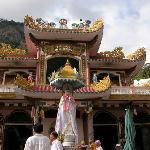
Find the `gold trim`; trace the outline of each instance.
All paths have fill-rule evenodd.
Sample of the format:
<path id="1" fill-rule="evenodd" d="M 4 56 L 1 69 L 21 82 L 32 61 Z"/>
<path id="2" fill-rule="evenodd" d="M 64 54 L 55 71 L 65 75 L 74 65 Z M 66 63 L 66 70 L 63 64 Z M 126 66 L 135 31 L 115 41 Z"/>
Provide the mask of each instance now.
<path id="1" fill-rule="evenodd" d="M 109 100 L 114 100 L 114 101 L 116 100 L 123 101 L 121 100 L 126 101 L 130 101 L 128 100 L 135 101 L 140 100 L 141 101 L 150 100 L 150 95 L 147 94 L 146 96 L 145 94 L 143 95 L 129 94 L 112 94 L 114 95 L 110 95 Z"/>
<path id="2" fill-rule="evenodd" d="M 91 87 L 96 91 L 101 92 L 99 91 L 104 91 L 110 87 L 111 85 L 109 76 L 105 77 L 104 78 L 104 79 L 99 81 L 99 82 L 92 83 L 90 86 Z"/>
<path id="3" fill-rule="evenodd" d="M 81 71 L 83 75 L 83 78 L 86 79 L 86 57 L 84 56 L 81 57 L 81 62 L 82 70 Z"/>
<path id="4" fill-rule="evenodd" d="M 21 75 L 17 74 L 15 82 L 15 84 L 19 87 L 27 89 L 31 89 L 33 87 L 34 83 L 27 82 L 29 81 L 27 79 L 22 77 Z"/>
<path id="5" fill-rule="evenodd" d="M 143 60 L 145 58 L 146 54 L 145 48 L 143 47 L 136 50 L 136 51 L 132 53 L 127 56 L 129 60 Z"/>
<path id="6" fill-rule="evenodd" d="M 42 85 L 46 83 L 46 78 L 45 80 L 46 76 L 46 71 L 45 73 L 46 69 L 45 71 L 46 67 L 45 69 L 46 62 L 45 64 L 46 60 L 44 55 L 41 55 L 40 58 L 40 84 L 42 84 Z"/>
<path id="7" fill-rule="evenodd" d="M 0 99 L 9 99 L 16 98 L 16 94 L 11 92 L 7 93 L 9 92 L 6 93 L 5 91 L 4 93 L 0 93 Z"/>
<path id="8" fill-rule="evenodd" d="M 49 44 L 50 43 L 46 44 L 43 44 L 43 51 L 48 55 L 54 55 L 52 56 L 57 55 L 57 56 L 60 55 L 80 56 L 84 53 L 86 49 L 86 44 L 84 43 L 76 44 L 68 43 L 70 44 L 66 43 L 55 43 Z"/>
<path id="9" fill-rule="evenodd" d="M 97 53 L 100 58 L 117 58 L 121 59 L 125 58 L 124 51 L 123 53 L 123 48 L 121 47 L 117 47 L 112 51 L 108 51 Z"/>
<path id="10" fill-rule="evenodd" d="M 7 56 L 19 56 L 26 55 L 27 54 L 26 50 L 16 48 L 12 48 L 9 44 L 1 43 L 0 44 L 0 56 L 4 56 L 2 57 Z"/>

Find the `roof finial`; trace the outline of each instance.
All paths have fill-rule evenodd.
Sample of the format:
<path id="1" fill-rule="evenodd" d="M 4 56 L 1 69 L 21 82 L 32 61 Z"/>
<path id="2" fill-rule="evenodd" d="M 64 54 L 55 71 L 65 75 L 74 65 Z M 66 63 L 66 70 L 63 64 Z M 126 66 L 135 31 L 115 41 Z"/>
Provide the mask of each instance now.
<path id="1" fill-rule="evenodd" d="M 68 58 L 65 65 L 70 65 L 69 59 Z"/>

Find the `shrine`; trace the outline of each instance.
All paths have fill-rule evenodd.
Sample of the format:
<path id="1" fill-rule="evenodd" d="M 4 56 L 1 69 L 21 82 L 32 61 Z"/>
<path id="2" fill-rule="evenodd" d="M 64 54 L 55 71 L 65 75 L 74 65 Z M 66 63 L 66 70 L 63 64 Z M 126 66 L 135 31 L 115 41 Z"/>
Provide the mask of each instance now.
<path id="1" fill-rule="evenodd" d="M 99 52 L 99 49 L 103 35 L 104 22 L 101 18 L 92 23 L 90 20 L 82 20 L 78 23 L 73 23 L 69 27 L 67 19 L 60 19 L 59 23 L 50 22 L 46 22 L 40 18 L 35 19 L 31 16 L 27 15 L 24 19 L 24 31 L 27 49 L 25 50 L 14 48 L 7 44 L 3 43 L 0 44 L 0 72 L 1 76 L 0 80 L 1 84 L 0 89 L 0 145 L 6 150 L 14 150 L 23 148 L 26 139 L 32 135 L 32 125 L 38 122 L 42 122 L 44 126 L 44 134 L 48 135 L 51 131 L 55 130 L 64 136 L 63 142 L 64 148 L 72 147 L 84 140 L 87 145 L 90 139 L 100 139 L 105 150 L 113 150 L 116 144 L 124 142 L 124 123 L 125 107 L 129 104 L 138 112 L 134 117 L 137 133 L 136 136 L 136 144 L 137 150 L 149 150 L 150 146 L 150 88 L 150 84 L 146 84 L 140 87 L 136 87 L 131 84 L 132 79 L 141 69 L 145 63 L 146 57 L 146 53 L 144 48 L 139 48 L 126 57 L 122 47 L 117 47 L 110 51 Z M 14 136 L 13 140 L 10 136 Z"/>

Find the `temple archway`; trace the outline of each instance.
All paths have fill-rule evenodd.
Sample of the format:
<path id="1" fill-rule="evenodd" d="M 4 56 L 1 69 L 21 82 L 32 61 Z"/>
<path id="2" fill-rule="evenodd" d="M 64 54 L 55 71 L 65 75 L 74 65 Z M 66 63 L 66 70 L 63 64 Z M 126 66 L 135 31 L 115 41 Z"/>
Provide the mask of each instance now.
<path id="1" fill-rule="evenodd" d="M 2 84 L 5 85 L 10 84 L 8 85 L 13 84 L 14 84 L 14 80 L 15 80 L 17 74 L 19 74 L 23 76 L 25 78 L 27 78 L 30 72 L 26 70 L 11 70 L 4 72 L 3 80 Z"/>
<path id="2" fill-rule="evenodd" d="M 118 141 L 118 134 L 117 119 L 111 114 L 107 112 L 99 112 L 101 111 L 97 112 L 94 116 L 93 120 L 94 134 L 94 139 L 96 140 L 100 140 L 104 149 L 107 150 L 114 150 L 115 145 Z"/>
<path id="3" fill-rule="evenodd" d="M 136 144 L 136 150 L 150 150 L 150 115 L 148 113 L 144 112 L 138 112 L 137 116 L 134 116 L 134 120 L 136 128 L 136 136 L 135 140 Z"/>
<path id="4" fill-rule="evenodd" d="M 28 113 L 24 111 L 15 111 L 10 114 L 10 115 L 6 117 L 5 122 L 4 140 L 4 149 L 7 150 L 22 150 L 24 148 L 25 142 L 28 137 L 32 135 L 32 121 Z"/>

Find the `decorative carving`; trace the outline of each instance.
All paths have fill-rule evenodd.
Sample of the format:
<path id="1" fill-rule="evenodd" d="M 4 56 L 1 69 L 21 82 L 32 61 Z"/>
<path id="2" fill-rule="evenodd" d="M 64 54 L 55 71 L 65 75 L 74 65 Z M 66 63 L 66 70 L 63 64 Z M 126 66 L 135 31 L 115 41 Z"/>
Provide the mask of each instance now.
<path id="1" fill-rule="evenodd" d="M 128 59 L 131 60 L 143 60 L 145 58 L 146 54 L 145 48 L 143 47 L 136 50 L 136 51 L 128 55 Z"/>
<path id="2" fill-rule="evenodd" d="M 83 75 L 83 78 L 86 78 L 86 58 L 87 57 L 83 56 L 81 58 L 81 71 Z"/>
<path id="3" fill-rule="evenodd" d="M 64 67 L 59 69 L 57 72 L 53 72 L 51 76 L 51 80 L 54 80 L 60 78 L 64 78 L 77 79 L 82 80 L 83 79 L 82 75 L 79 74 L 76 69 L 71 67 L 71 65 L 68 60 L 67 61 Z"/>
<path id="4" fill-rule="evenodd" d="M 103 91 L 109 88 L 110 86 L 111 85 L 109 76 L 105 77 L 104 78 L 104 79 L 99 81 L 99 82 L 92 83 L 90 86 L 96 91 L 101 92 L 99 91 Z"/>
<path id="5" fill-rule="evenodd" d="M 26 55 L 26 50 L 24 50 L 16 48 L 12 48 L 9 44 L 1 43 L 0 44 L 0 56 L 17 56 Z"/>
<path id="6" fill-rule="evenodd" d="M 67 25 L 67 20 L 65 19 L 60 19 L 59 24 L 60 22 L 60 29 L 67 29 L 68 28 Z"/>
<path id="7" fill-rule="evenodd" d="M 26 89 L 31 89 L 33 87 L 33 83 L 32 85 L 28 80 L 28 79 L 22 77 L 21 75 L 17 74 L 15 82 L 15 84 L 19 87 Z"/>
<path id="8" fill-rule="evenodd" d="M 40 84 L 44 84 L 45 80 L 45 56 L 43 54 L 40 58 Z"/>
<path id="9" fill-rule="evenodd" d="M 4 93 L 0 93 L 0 99 L 11 99 L 16 98 L 16 94 L 11 92 L 12 93 L 8 92 L 2 92 Z"/>
<path id="10" fill-rule="evenodd" d="M 104 22 L 103 21 L 102 19 L 97 19 L 92 25 L 92 26 L 87 29 L 89 32 L 93 32 L 96 31 L 102 27 L 103 27 Z"/>
<path id="11" fill-rule="evenodd" d="M 90 26 L 89 26 L 91 22 L 89 20 L 85 20 L 84 22 L 79 24 L 73 23 L 72 28 L 74 29 L 67 29 L 67 21 L 66 19 L 62 19 L 58 22 L 61 24 L 60 28 L 55 28 L 55 23 L 50 23 L 44 22 L 41 18 L 39 19 L 34 20 L 32 16 L 27 15 L 26 17 L 25 15 L 24 22 L 25 26 L 29 26 L 27 27 L 34 29 L 38 31 L 44 31 L 48 32 L 51 31 L 68 30 L 74 32 L 92 32 L 96 31 L 101 28 L 103 27 L 103 21 L 102 19 L 98 19 Z"/>
<path id="12" fill-rule="evenodd" d="M 123 48 L 121 47 L 117 47 L 112 51 L 108 51 L 97 53 L 100 58 L 117 58 L 121 59 L 125 58 L 124 51 L 123 53 Z"/>
<path id="13" fill-rule="evenodd" d="M 86 44 L 60 44 L 56 43 L 56 44 L 49 45 L 45 45 L 44 44 L 43 49 L 47 55 L 69 55 L 78 56 L 82 55 L 85 51 L 86 47 Z"/>

